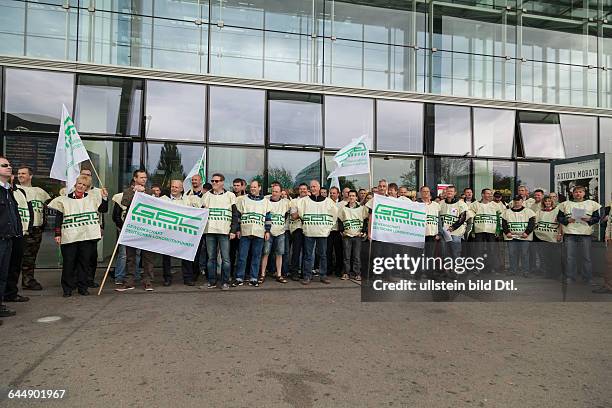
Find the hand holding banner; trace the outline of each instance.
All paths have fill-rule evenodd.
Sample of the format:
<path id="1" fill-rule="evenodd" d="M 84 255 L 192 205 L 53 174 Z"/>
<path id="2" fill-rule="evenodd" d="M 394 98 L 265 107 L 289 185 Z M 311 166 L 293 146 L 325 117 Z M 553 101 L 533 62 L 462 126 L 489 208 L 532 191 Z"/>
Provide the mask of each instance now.
<path id="1" fill-rule="evenodd" d="M 196 208 L 174 204 L 170 201 L 150 196 L 143 193 L 136 192 L 118 240 L 120 244 L 191 261 L 194 260 L 203 233 L 208 219 L 209 209 Z"/>

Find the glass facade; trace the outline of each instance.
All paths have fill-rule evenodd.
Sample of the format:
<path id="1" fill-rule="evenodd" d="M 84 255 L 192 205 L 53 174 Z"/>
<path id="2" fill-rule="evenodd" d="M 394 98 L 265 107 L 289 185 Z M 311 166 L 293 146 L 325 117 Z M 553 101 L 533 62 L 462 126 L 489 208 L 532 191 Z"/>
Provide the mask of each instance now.
<path id="1" fill-rule="evenodd" d="M 0 0 L 0 54 L 158 69 L 171 71 L 336 85 L 354 87 L 582 106 L 610 107 L 612 102 L 612 23 L 608 0 L 576 1 L 567 0 L 549 1 L 504 0 L 500 1 L 381 1 L 289 0 L 285 1 L 255 0 L 247 2 L 235 0 L 154 0 L 133 2 L 109 0 Z"/>

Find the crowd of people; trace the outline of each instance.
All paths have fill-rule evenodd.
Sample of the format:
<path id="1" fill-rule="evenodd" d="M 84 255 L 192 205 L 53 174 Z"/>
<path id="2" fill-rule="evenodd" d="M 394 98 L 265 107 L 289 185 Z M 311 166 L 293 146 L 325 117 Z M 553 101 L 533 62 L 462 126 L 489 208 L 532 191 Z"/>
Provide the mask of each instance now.
<path id="1" fill-rule="evenodd" d="M 32 186 L 33 170 L 26 166 L 14 169 L 6 157 L 0 156 L 0 318 L 16 314 L 5 306 L 4 302 L 26 302 L 29 298 L 18 293 L 19 276 L 23 290 L 42 290 L 42 285 L 35 279 L 35 264 L 46 222 L 46 210 L 55 212 L 53 232 L 62 254 L 61 285 L 64 297 L 71 297 L 75 289 L 82 297 L 89 294 L 88 289 L 96 287 L 97 245 L 103 234 L 102 214 L 112 209 L 112 219 L 119 232 L 136 192 L 143 192 L 182 205 L 209 209 L 209 218 L 194 261 L 179 260 L 183 284 L 193 287 L 202 275 L 205 282 L 202 287 L 226 290 L 245 285 L 259 287 L 271 275 L 277 283 L 284 284 L 290 279 L 309 286 L 315 277 L 323 284 L 329 284 L 331 275 L 343 280 L 361 281 L 363 244 L 369 239 L 374 194 L 406 200 L 418 200 L 426 205 L 426 256 L 438 251 L 455 258 L 468 255 L 475 248 L 489 255 L 489 272 L 528 276 L 537 269 L 550 278 L 589 282 L 592 278 L 591 243 L 594 226 L 606 224 L 605 241 L 612 241 L 612 223 L 598 203 L 585 197 L 585 188 L 576 185 L 569 200 L 539 189 L 530 194 L 526 186 L 520 186 L 510 203 L 505 203 L 501 193 L 488 188 L 482 189 L 480 201 L 475 199 L 473 189 L 466 188 L 460 196 L 455 186 L 447 186 L 441 195 L 433 197 L 429 187 L 423 185 L 417 194 L 383 179 L 372 190 L 331 187 L 327 190 L 316 180 L 300 184 L 294 191 L 282 188 L 280 183 L 272 181 L 270 194 L 264 196 L 259 180 L 233 179 L 231 191 L 227 190 L 224 174 L 213 173 L 208 183 L 198 175 L 191 177 L 191 189 L 183 192 L 183 180 L 171 180 L 168 193 L 163 195 L 164 186 L 148 185 L 148 176 L 145 170 L 135 170 L 131 183 L 121 192 L 110 197 L 105 188 L 93 187 L 90 169 L 83 169 L 70 193 L 62 192 L 54 199 L 41 188 Z M 148 251 L 119 245 L 114 272 L 115 292 L 134 290 L 139 279 L 145 291 L 154 291 L 154 267 L 157 255 Z M 163 286 L 173 285 L 173 258 L 161 256 Z M 602 286 L 593 293 L 612 293 L 612 278 L 609 267 Z M 559 259 L 550 249 L 565 243 L 564 259 Z"/>

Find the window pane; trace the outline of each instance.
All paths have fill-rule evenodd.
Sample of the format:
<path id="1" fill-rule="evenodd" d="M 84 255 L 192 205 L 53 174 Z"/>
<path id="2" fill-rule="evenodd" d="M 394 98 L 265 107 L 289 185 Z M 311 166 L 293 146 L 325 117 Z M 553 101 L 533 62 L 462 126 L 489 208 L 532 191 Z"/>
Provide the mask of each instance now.
<path id="1" fill-rule="evenodd" d="M 259 90 L 210 86 L 210 117 L 209 140 L 215 142 L 264 144 L 264 122 L 265 100 L 265 91 Z"/>
<path id="2" fill-rule="evenodd" d="M 205 24 L 201 25 L 197 25 L 193 22 L 187 22 L 155 18 L 152 20 L 153 26 L 152 57 L 151 67 L 167 70 L 197 73 L 207 73 L 208 37 L 208 26 Z"/>
<path id="3" fill-rule="evenodd" d="M 559 115 L 554 113 L 524 112 L 519 112 L 519 116 L 521 137 L 524 153 L 524 157 L 537 158 L 565 158 L 565 154 L 559 121 Z"/>
<path id="4" fill-rule="evenodd" d="M 319 152 L 294 151 L 280 150 L 268 150 L 268 187 L 272 181 L 279 181 L 283 188 L 295 188 L 301 183 L 309 183 L 312 179 L 321 180 L 321 161 Z"/>
<path id="5" fill-rule="evenodd" d="M 399 187 L 404 186 L 413 191 L 415 194 L 418 189 L 418 159 L 374 157 L 370 160 L 372 161 L 373 181 L 375 183 L 381 179 L 386 179 L 388 183 L 396 183 Z"/>
<path id="6" fill-rule="evenodd" d="M 151 139 L 189 140 L 205 142 L 205 111 L 206 89 L 204 85 L 158 81 L 147 81 L 146 106 L 146 131 L 145 137 Z"/>
<path id="7" fill-rule="evenodd" d="M 202 156 L 205 146 L 203 145 L 195 145 L 179 144 L 174 142 L 156 143 L 149 142 L 145 144 L 146 148 L 146 168 L 149 178 L 149 184 L 159 184 L 162 188 L 165 194 L 169 191 L 170 181 L 174 179 L 184 180 L 187 174 L 194 165 Z"/>
<path id="8" fill-rule="evenodd" d="M 606 118 L 602 117 L 600 120 L 600 153 L 612 153 L 612 118 Z"/>
<path id="9" fill-rule="evenodd" d="M 62 104 L 66 105 L 67 109 L 71 112 L 73 103 L 74 74 L 32 70 L 25 70 L 5 68 L 5 100 L 4 107 L 5 129 L 10 130 L 47 132 L 58 132 L 61 119 Z"/>
<path id="10" fill-rule="evenodd" d="M 514 162 L 506 161 L 480 160 L 474 160 L 474 190 L 475 198 L 480 199 L 482 189 L 487 188 L 492 189 L 501 193 L 505 202 L 509 202 L 514 194 L 515 170 L 515 166 Z"/>
<path id="11" fill-rule="evenodd" d="M 586 116 L 570 115 L 560 114 L 560 120 L 561 130 L 567 158 L 589 155 L 597 153 L 597 117 L 591 116 Z"/>
<path id="12" fill-rule="evenodd" d="M 212 23 L 222 21 L 226 25 L 254 28 L 294 33 L 310 34 L 314 31 L 312 27 L 313 21 L 313 0 L 285 0 L 281 1 L 259 0 L 253 0 L 246 2 L 239 0 L 212 0 Z M 314 0 L 317 9 L 322 9 L 323 0 Z"/>
<path id="13" fill-rule="evenodd" d="M 343 177 L 339 177 L 339 182 L 342 189 L 346 187 L 357 190 L 361 188 L 370 189 L 370 178 L 368 174 L 364 174 L 360 175 L 354 175 Z M 333 160 L 334 154 L 332 153 L 326 153 L 324 156 L 325 163 L 323 185 L 328 187 L 331 183 L 331 179 L 327 178 L 332 171 L 338 166 Z M 377 180 L 372 181 L 377 185 Z"/>
<path id="14" fill-rule="evenodd" d="M 301 82 L 321 82 L 322 71 L 318 67 L 318 61 L 323 58 L 322 39 L 317 39 L 313 40 L 310 36 L 271 32 L 264 32 L 264 45 L 263 78 L 277 80 Z"/>
<path id="15" fill-rule="evenodd" d="M 129 136 L 138 136 L 140 131 L 142 90 L 142 81 L 126 78 L 80 75 L 78 79 L 76 108 L 75 110 L 76 126 L 79 132 Z"/>
<path id="16" fill-rule="evenodd" d="M 151 31 L 152 18 L 136 15 L 112 13 L 103 11 L 90 12 L 86 9 L 81 9 L 79 23 L 79 61 L 139 67 L 151 67 L 151 49 L 152 39 Z"/>
<path id="17" fill-rule="evenodd" d="M 269 99 L 269 121 L 270 143 L 309 145 L 322 145 L 322 95 L 270 91 L 268 95 Z"/>
<path id="18" fill-rule="evenodd" d="M 388 151 L 416 153 L 423 153 L 423 104 L 417 103 L 382 100 L 377 100 L 377 150 Z"/>
<path id="19" fill-rule="evenodd" d="M 517 165 L 517 185 L 524 185 L 529 189 L 530 193 L 539 188 L 542 189 L 546 192 L 550 192 L 550 164 L 546 163 L 539 163 L 519 162 Z"/>
<path id="20" fill-rule="evenodd" d="M 472 154 L 470 107 L 443 105 L 434 105 L 435 119 L 434 154 L 446 154 L 459 156 L 470 155 Z"/>
<path id="21" fill-rule="evenodd" d="M 209 163 L 208 167 L 210 175 L 217 172 L 225 175 L 225 188 L 231 191 L 232 183 L 233 178 L 242 178 L 249 182 L 256 179 L 263 185 L 264 179 L 264 149 L 242 148 L 218 147 L 210 146 L 208 152 Z"/>
<path id="22" fill-rule="evenodd" d="M 25 55 L 35 57 L 55 59 L 72 60 L 76 59 L 76 45 L 77 23 L 78 15 L 76 9 L 65 9 L 62 7 L 40 4 L 34 4 L 30 2 L 27 7 L 26 17 L 27 15 L 26 27 L 27 31 Z"/>
<path id="23" fill-rule="evenodd" d="M 452 184 L 456 186 L 459 193 L 465 188 L 470 187 L 470 159 L 454 158 L 426 158 L 426 180 L 427 184 L 434 192 L 437 191 L 437 186 L 441 184 Z"/>
<path id="24" fill-rule="evenodd" d="M 226 27 L 220 28 L 214 25 L 211 29 L 211 40 L 210 73 L 217 74 L 255 78 L 263 78 L 263 49 L 264 43 L 263 39 L 264 33 L 263 31 L 231 27 Z"/>
<path id="25" fill-rule="evenodd" d="M 165 0 L 145 1 L 127 1 L 105 0 L 95 0 L 96 13 L 100 10 L 142 15 L 177 19 L 189 21 L 193 21 L 198 18 L 203 19 L 205 22 L 208 18 L 208 1 L 204 0 Z"/>
<path id="26" fill-rule="evenodd" d="M 0 0 L 0 26 L 3 30 L 0 30 L 0 54 L 9 55 L 24 55 L 24 39 L 23 39 L 25 28 L 25 2 L 21 2 L 10 0 Z"/>
<path id="27" fill-rule="evenodd" d="M 325 146 L 329 148 L 341 148 L 347 144 L 353 139 L 366 134 L 368 145 L 371 149 L 373 145 L 373 99 L 332 96 L 326 95 L 324 100 L 325 102 Z"/>
<path id="28" fill-rule="evenodd" d="M 515 128 L 515 111 L 495 109 L 477 108 L 473 108 L 474 132 L 474 140 L 475 156 L 504 157 L 512 158 Z"/>

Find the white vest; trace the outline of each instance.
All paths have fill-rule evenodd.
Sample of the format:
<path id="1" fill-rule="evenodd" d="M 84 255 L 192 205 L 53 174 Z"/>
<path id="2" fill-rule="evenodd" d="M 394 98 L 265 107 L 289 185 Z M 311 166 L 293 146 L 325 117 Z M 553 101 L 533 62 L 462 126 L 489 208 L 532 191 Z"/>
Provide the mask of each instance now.
<path id="1" fill-rule="evenodd" d="M 354 237 L 359 236 L 363 229 L 364 220 L 369 217 L 369 212 L 367 207 L 359 205 L 358 207 L 352 208 L 347 205 L 339 207 L 338 217 L 343 224 L 344 230 L 342 235 L 349 237 Z"/>
<path id="2" fill-rule="evenodd" d="M 440 214 L 444 223 L 444 228 L 447 229 L 459 220 L 460 215 L 468 210 L 468 206 L 462 199 L 454 203 L 450 204 L 443 200 L 440 204 Z M 456 236 L 463 236 L 467 227 L 465 221 L 458 229 L 451 232 L 451 235 Z"/>
<path id="3" fill-rule="evenodd" d="M 74 199 L 67 196 L 58 196 L 49 203 L 49 207 L 57 210 L 63 213 L 63 221 L 61 229 L 61 244 L 67 244 L 81 241 L 101 239 L 101 235 L 98 208 L 102 201 L 102 197 L 98 194 L 89 194 L 81 199 Z"/>
<path id="4" fill-rule="evenodd" d="M 557 221 L 557 217 L 559 210 L 558 208 L 554 208 L 550 211 L 545 211 L 541 209 L 536 213 L 536 228 L 534 232 L 537 238 L 543 241 L 552 242 L 557 242 L 557 237 L 559 229 L 559 224 Z"/>
<path id="5" fill-rule="evenodd" d="M 240 225 L 241 236 L 251 236 L 263 238 L 265 233 L 265 217 L 268 210 L 268 202 L 266 199 L 258 200 L 254 200 L 246 196 L 241 196 L 236 205 L 238 210 L 241 214 Z"/>
<path id="6" fill-rule="evenodd" d="M 32 187 L 18 186 L 26 192 L 26 196 L 27 200 L 32 203 L 34 213 L 33 226 L 38 227 L 42 226 L 44 219 L 44 203 L 48 201 L 52 197 L 40 187 Z"/>
<path id="7" fill-rule="evenodd" d="M 431 203 L 426 204 L 427 222 L 426 220 L 425 236 L 434 236 L 438 234 L 438 227 L 440 212 L 440 204 L 434 201 L 429 202 Z"/>
<path id="8" fill-rule="evenodd" d="M 572 208 L 585 209 L 585 217 L 590 217 L 593 213 L 601 208 L 600 204 L 592 200 L 585 200 L 580 202 L 570 201 L 566 201 L 558 205 L 559 210 L 565 214 L 567 218 L 572 217 Z M 593 227 L 581 220 L 577 220 L 573 223 L 569 223 L 567 226 L 563 226 L 563 234 L 584 235 L 592 235 L 593 231 Z"/>
<path id="9" fill-rule="evenodd" d="M 529 234 L 528 238 L 523 238 L 520 236 L 524 233 L 528 226 L 529 219 L 535 216 L 535 214 L 531 209 L 527 208 L 523 208 L 521 211 L 517 212 L 507 209 L 502 217 L 507 221 L 509 229 L 513 236 L 512 238 L 508 238 L 504 233 L 505 240 L 510 240 L 514 239 L 531 241 L 533 238 L 533 233 Z"/>
<path id="10" fill-rule="evenodd" d="M 209 209 L 209 214 L 208 221 L 206 226 L 205 233 L 224 234 L 229 234 L 232 220 L 232 206 L 236 204 L 236 196 L 231 192 L 227 192 L 227 191 L 222 194 L 213 194 L 212 192 L 208 192 L 203 196 L 201 201 L 204 207 Z"/>
<path id="11" fill-rule="evenodd" d="M 470 210 L 471 214 L 474 219 L 473 224 L 475 233 L 487 233 L 496 234 L 498 223 L 498 211 L 499 207 L 495 202 L 490 202 L 485 204 L 481 202 L 475 202 L 470 205 Z"/>
<path id="12" fill-rule="evenodd" d="M 271 222 L 271 227 L 270 232 L 272 236 L 278 236 L 284 234 L 287 215 L 287 213 L 289 210 L 289 201 L 286 199 L 281 199 L 277 201 L 271 201 L 270 197 L 266 198 L 267 202 L 268 210 L 270 212 Z"/>
<path id="13" fill-rule="evenodd" d="M 27 196 L 24 195 L 22 191 L 18 190 L 14 190 L 14 197 L 17 202 L 19 214 L 22 226 L 23 235 L 28 235 L 28 229 L 30 221 L 30 214 L 28 206 Z"/>
<path id="14" fill-rule="evenodd" d="M 336 205 L 331 199 L 327 198 L 324 201 L 316 202 L 309 197 L 305 197 L 298 202 L 298 213 L 302 221 L 302 227 L 305 237 L 328 237 L 333 226 L 337 221 L 337 213 L 338 209 Z"/>

